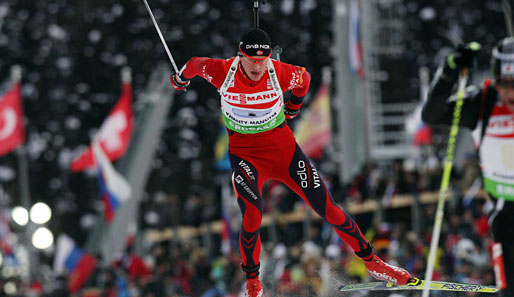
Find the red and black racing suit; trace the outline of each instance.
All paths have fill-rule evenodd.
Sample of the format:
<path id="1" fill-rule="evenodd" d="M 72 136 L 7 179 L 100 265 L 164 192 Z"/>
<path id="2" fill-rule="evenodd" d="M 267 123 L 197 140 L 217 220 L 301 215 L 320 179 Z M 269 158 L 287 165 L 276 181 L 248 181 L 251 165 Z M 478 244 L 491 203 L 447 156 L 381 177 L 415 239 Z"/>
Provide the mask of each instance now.
<path id="1" fill-rule="evenodd" d="M 247 278 L 255 277 L 258 273 L 259 261 L 261 248 L 260 229 L 263 211 L 262 187 L 267 180 L 274 179 L 281 181 L 301 197 L 312 209 L 333 226 L 341 239 L 351 246 L 357 255 L 367 260 L 372 257 L 372 248 L 353 219 L 337 206 L 317 170 L 296 142 L 291 130 L 284 121 L 278 126 L 270 130 L 251 134 L 243 134 L 229 129 L 229 155 L 232 171 L 232 178 L 237 200 L 242 213 L 242 229 L 240 235 L 240 247 L 243 268 L 247 273 Z M 219 89 L 223 83 L 234 58 L 226 60 L 194 57 L 186 65 L 182 73 L 188 79 L 198 75 L 204 78 Z M 272 60 L 282 91 L 292 90 L 294 97 L 303 97 L 307 93 L 310 82 L 310 75 L 304 68 Z M 250 81 L 240 63 L 233 84 L 228 91 L 246 94 L 254 94 L 271 88 L 268 70 L 259 81 Z M 237 105 L 248 103 L 243 100 Z M 221 100 L 225 100 L 223 93 Z"/>

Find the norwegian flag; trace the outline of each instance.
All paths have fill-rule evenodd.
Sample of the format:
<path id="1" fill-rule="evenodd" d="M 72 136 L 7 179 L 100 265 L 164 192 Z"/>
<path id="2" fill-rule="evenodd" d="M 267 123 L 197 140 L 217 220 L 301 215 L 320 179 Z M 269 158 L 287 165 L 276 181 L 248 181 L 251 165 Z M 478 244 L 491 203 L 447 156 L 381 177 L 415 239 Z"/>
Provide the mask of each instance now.
<path id="1" fill-rule="evenodd" d="M 13 86 L 3 97 L 0 97 L 0 156 L 8 153 L 16 149 L 17 147 L 25 142 L 25 128 L 23 122 L 24 113 L 23 111 L 21 97 L 21 84 L 18 80 Z"/>
<path id="2" fill-rule="evenodd" d="M 101 147 L 108 157 L 110 161 L 114 161 L 124 155 L 129 145 L 134 126 L 134 119 L 132 107 L 132 87 L 130 83 L 122 83 L 122 93 L 117 103 L 111 111 L 99 130 L 98 135 Z M 89 146 L 86 150 L 71 162 L 71 172 L 80 172 L 84 170 L 94 168 L 96 165 L 91 146 Z"/>

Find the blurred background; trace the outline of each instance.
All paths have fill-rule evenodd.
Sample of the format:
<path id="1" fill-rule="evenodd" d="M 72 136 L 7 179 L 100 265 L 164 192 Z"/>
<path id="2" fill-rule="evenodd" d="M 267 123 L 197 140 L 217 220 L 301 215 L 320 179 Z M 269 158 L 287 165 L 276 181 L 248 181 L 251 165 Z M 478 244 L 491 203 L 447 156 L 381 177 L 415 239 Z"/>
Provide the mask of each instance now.
<path id="1" fill-rule="evenodd" d="M 219 96 L 216 89 L 201 78 L 193 79 L 187 92 L 175 93 L 168 82 L 173 68 L 142 1 L 3 0 L 0 4 L 0 97 L 14 87 L 10 71 L 15 64 L 21 67 L 21 93 L 26 141 L 0 158 L 0 238 L 3 260 L 0 269 L 1 296 L 239 296 L 242 279 L 236 242 L 240 214 L 229 184 L 230 176 L 223 161 L 226 135 L 220 121 Z M 354 217 L 382 256 L 421 277 L 424 272 L 447 137 L 447 130 L 426 131 L 421 125 L 418 112 L 437 66 L 458 44 L 476 41 L 483 44 L 471 82 L 479 85 L 489 74 L 489 54 L 495 43 L 507 35 L 501 1 L 339 0 L 270 0 L 260 4 L 260 27 L 270 34 L 277 60 L 306 67 L 313 79 L 301 115 L 289 123 L 303 146 L 312 146 L 310 155 L 332 191 L 335 200 Z M 290 190 L 271 181 L 262 190 L 266 201 L 263 231 L 263 279 L 273 296 L 337 296 L 338 284 L 368 280 L 363 266 L 355 260 L 352 252 Z M 494 284 L 488 251 L 490 240 L 485 214 L 488 205 L 479 189 L 478 171 L 469 130 L 460 134 L 451 196 L 441 240 L 441 256 L 435 278 L 454 281 Z M 240 34 L 254 26 L 253 1 L 182 1 L 156 0 L 149 3 L 179 69 L 192 56 L 228 58 L 236 54 Z M 96 169 L 72 172 L 70 163 L 82 154 L 122 96 L 122 69 L 130 69 L 134 129 L 127 150 L 113 161 L 116 168 L 133 186 L 129 201 L 121 205 L 112 222 L 107 221 Z M 82 284 L 71 290 L 69 277 L 76 268 L 59 262 L 67 250 L 59 245 L 59 237 L 90 257 Z M 28 209 L 40 201 L 52 211 L 49 220 L 34 219 L 16 206 Z M 43 228 L 44 245 L 31 243 L 34 231 Z M 14 220 L 15 208 L 23 214 L 21 223 Z M 324 141 L 312 141 L 321 130 Z"/>

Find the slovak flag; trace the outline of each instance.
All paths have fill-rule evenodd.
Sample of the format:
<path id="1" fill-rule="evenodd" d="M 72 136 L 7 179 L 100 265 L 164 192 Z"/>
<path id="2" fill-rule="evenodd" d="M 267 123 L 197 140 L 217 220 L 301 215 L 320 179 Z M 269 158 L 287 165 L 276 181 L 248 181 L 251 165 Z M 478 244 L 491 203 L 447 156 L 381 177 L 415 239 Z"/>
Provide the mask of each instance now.
<path id="1" fill-rule="evenodd" d="M 97 139 L 93 143 L 93 150 L 95 159 L 98 166 L 98 180 L 105 212 L 105 216 L 106 222 L 110 223 L 114 219 L 115 211 L 119 208 L 121 204 L 129 199 L 131 195 L 131 189 L 127 180 L 119 173 L 115 169 L 103 151 Z"/>
<path id="2" fill-rule="evenodd" d="M 351 71 L 356 74 L 361 78 L 363 78 L 364 74 L 362 56 L 362 47 L 360 33 L 360 19 L 359 4 L 358 0 L 350 0 L 349 13 L 349 22 L 350 20 L 349 29 L 349 62 Z"/>
<path id="3" fill-rule="evenodd" d="M 21 82 L 16 82 L 10 90 L 2 97 L 0 97 L 0 156 L 9 153 L 25 142 L 25 128 L 23 122 L 24 112 L 23 112 L 21 96 Z"/>
<path id="4" fill-rule="evenodd" d="M 129 145 L 134 126 L 134 119 L 132 107 L 132 87 L 130 83 L 122 83 L 122 93 L 117 103 L 111 111 L 101 127 L 96 138 L 100 139 L 100 144 L 111 162 L 124 155 Z M 85 151 L 73 160 L 71 164 L 71 172 L 78 172 L 95 167 L 95 163 L 91 147 L 88 147 Z"/>
<path id="5" fill-rule="evenodd" d="M 58 236 L 56 251 L 54 259 L 54 271 L 58 274 L 62 274 L 66 272 L 68 276 L 68 284 L 67 284 L 69 292 L 73 293 L 78 291 L 88 279 L 95 268 L 98 261 L 94 256 L 86 252 L 78 246 L 75 243 L 71 238 L 66 235 L 62 234 Z"/>

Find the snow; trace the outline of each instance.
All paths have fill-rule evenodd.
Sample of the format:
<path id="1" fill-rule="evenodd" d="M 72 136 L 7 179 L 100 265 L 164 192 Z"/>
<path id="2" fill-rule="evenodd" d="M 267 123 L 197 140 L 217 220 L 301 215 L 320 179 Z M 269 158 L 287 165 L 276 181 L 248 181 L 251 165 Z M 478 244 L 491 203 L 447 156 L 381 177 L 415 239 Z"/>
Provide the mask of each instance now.
<path id="1" fill-rule="evenodd" d="M 67 37 L 67 33 L 66 32 L 63 28 L 56 24 L 52 24 L 48 26 L 47 32 L 49 35 L 51 37 L 57 40 L 63 40 Z"/>
<path id="2" fill-rule="evenodd" d="M 420 12 L 420 19 L 424 21 L 431 21 L 435 19 L 437 15 L 437 13 L 433 7 L 424 7 Z"/>

